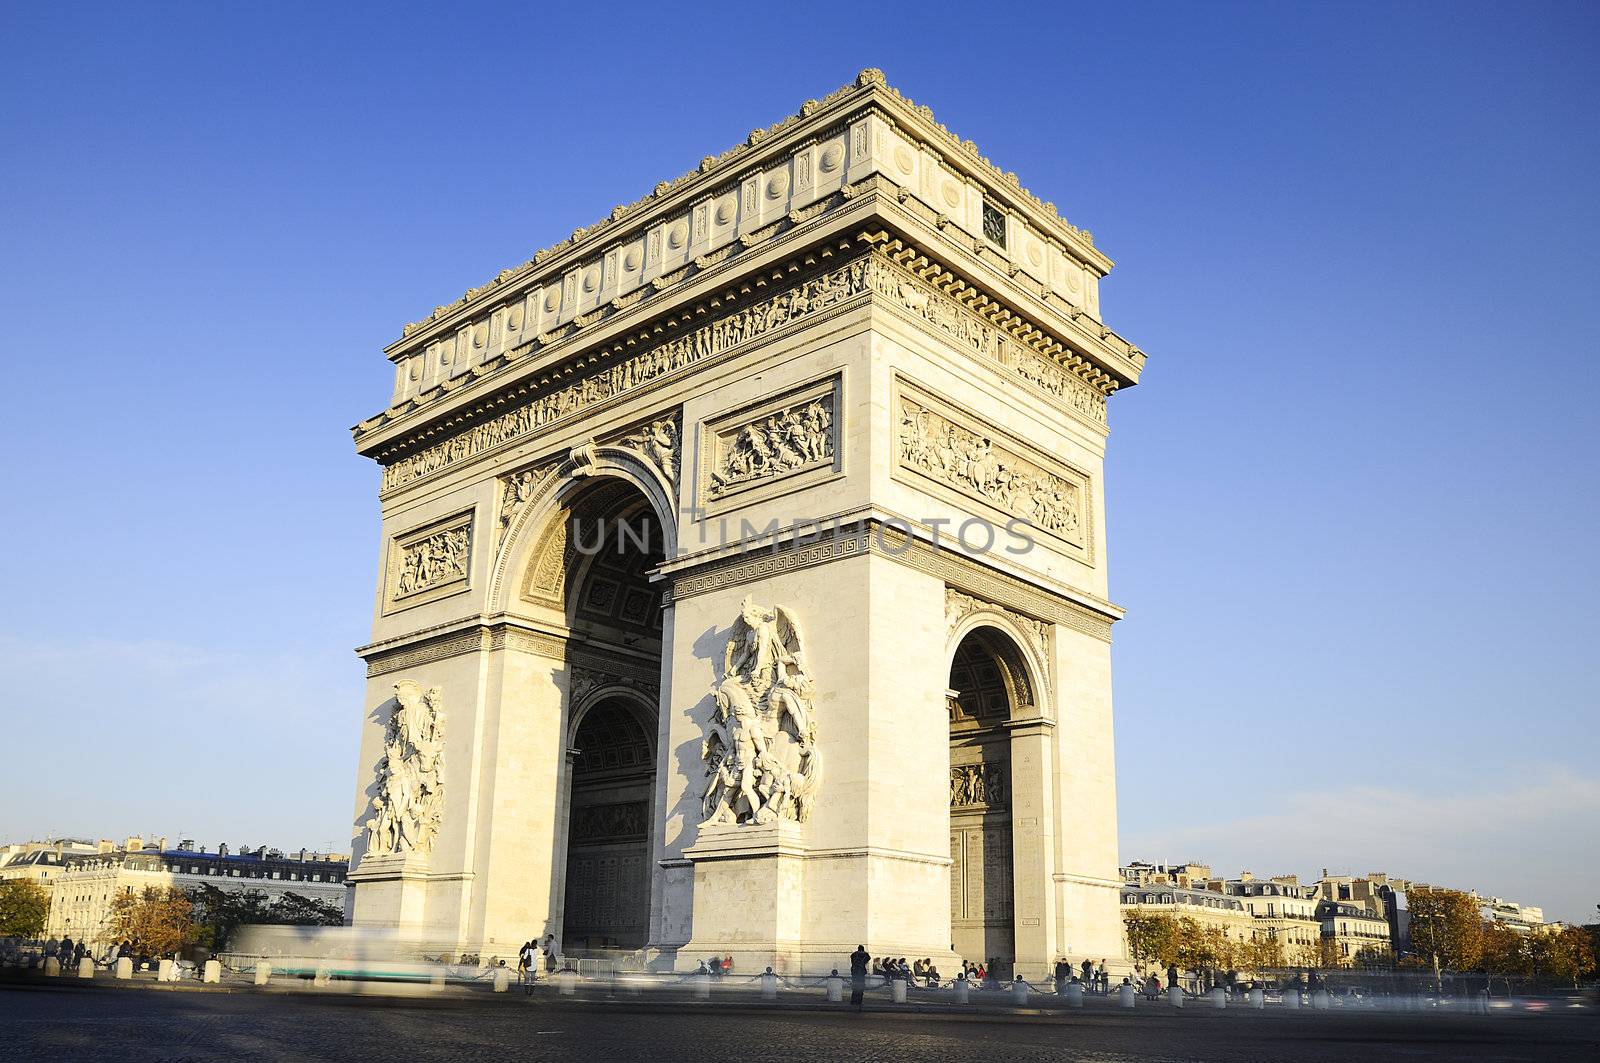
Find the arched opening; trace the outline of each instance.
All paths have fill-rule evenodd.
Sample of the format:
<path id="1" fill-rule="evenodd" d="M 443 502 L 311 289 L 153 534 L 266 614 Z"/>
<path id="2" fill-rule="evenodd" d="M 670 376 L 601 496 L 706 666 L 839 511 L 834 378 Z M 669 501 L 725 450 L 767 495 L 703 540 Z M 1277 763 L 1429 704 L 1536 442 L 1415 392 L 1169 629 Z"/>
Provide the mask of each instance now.
<path id="1" fill-rule="evenodd" d="M 977 627 L 963 637 L 954 654 L 949 677 L 951 893 L 952 947 L 965 961 L 982 962 L 999 977 L 1009 977 L 1016 958 L 1015 909 L 1013 880 L 1012 787 L 1009 722 L 1034 701 L 1022 655 L 1010 638 L 995 628 Z"/>
<path id="2" fill-rule="evenodd" d="M 580 721 L 572 748 L 572 783 L 562 941 L 569 955 L 642 948 L 648 939 L 651 807 L 654 773 L 654 733 L 646 728 L 639 704 L 630 697 L 610 696 L 589 707 Z"/>
<path id="3" fill-rule="evenodd" d="M 654 509 L 636 486 L 615 477 L 597 477 L 573 493 L 530 567 L 523 599 L 558 610 L 566 630 L 567 797 L 563 841 L 560 918 L 561 950 L 568 956 L 582 957 L 643 948 L 649 939 L 658 712 L 663 620 L 660 589 L 650 578 L 664 557 L 665 539 Z"/>

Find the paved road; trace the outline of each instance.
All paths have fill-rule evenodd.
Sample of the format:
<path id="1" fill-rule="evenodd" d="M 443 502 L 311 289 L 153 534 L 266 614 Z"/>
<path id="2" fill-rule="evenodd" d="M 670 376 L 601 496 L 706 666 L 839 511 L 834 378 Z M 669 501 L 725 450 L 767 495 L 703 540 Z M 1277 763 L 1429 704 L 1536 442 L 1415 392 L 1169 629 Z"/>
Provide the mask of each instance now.
<path id="1" fill-rule="evenodd" d="M 1183 1061 L 1465 1060 L 1484 1061 L 1600 1059 L 1600 1017 L 1584 1012 L 1465 1017 L 1139 1010 L 1087 1010 L 1060 1016 L 957 1016 L 876 1012 L 778 1011 L 749 1007 L 576 1003 L 511 996 L 399 1001 L 309 995 L 177 992 L 151 989 L 33 989 L 0 989 L 0 1060 L 117 1060 L 126 1063 L 188 1063 L 215 1060 L 369 1061 L 468 1061 L 523 1060 L 738 1063 L 814 1060 L 965 1063 L 1027 1063 L 1034 1060 L 1148 1063 Z"/>

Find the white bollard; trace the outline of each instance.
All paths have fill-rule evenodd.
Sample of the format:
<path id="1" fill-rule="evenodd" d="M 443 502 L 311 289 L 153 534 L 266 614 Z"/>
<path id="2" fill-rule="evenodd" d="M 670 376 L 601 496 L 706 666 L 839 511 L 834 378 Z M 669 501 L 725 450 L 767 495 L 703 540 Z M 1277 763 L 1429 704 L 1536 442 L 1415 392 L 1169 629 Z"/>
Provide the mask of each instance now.
<path id="1" fill-rule="evenodd" d="M 1300 991 L 1294 987 L 1288 987 L 1283 990 L 1283 1004 L 1285 1008 L 1292 1010 L 1299 1010 L 1302 1006 L 1302 1000 Z"/>
<path id="2" fill-rule="evenodd" d="M 831 1003 L 841 1003 L 843 999 L 843 980 L 835 970 L 826 980 L 826 1000 Z"/>
<path id="3" fill-rule="evenodd" d="M 331 985 L 332 976 L 331 971 L 326 965 L 320 965 L 314 970 L 313 983 L 314 987 L 327 987 Z M 436 985 L 442 987 L 443 981 L 442 974 L 435 973 Z"/>
<path id="4" fill-rule="evenodd" d="M 1490 1013 L 1489 993 L 1487 989 L 1481 989 L 1477 996 L 1477 1013 L 1486 1015 Z"/>
<path id="5" fill-rule="evenodd" d="M 60 975 L 61 965 L 57 958 L 53 956 L 47 956 L 44 962 L 44 975 L 53 977 Z"/>
<path id="6" fill-rule="evenodd" d="M 509 991 L 511 980 L 511 971 L 504 967 L 498 967 L 494 969 L 492 978 L 493 992 L 498 993 L 505 993 Z"/>
<path id="7" fill-rule="evenodd" d="M 263 960 L 256 963 L 254 974 L 254 984 L 257 986 L 264 986 L 268 984 L 271 976 L 271 964 L 267 961 Z"/>
<path id="8" fill-rule="evenodd" d="M 1030 990 L 1029 984 L 1022 977 L 1015 977 L 1012 986 L 1012 1001 L 1014 1006 L 1025 1007 L 1029 1004 Z"/>
<path id="9" fill-rule="evenodd" d="M 1249 1004 L 1252 1009 L 1259 1010 L 1263 1010 L 1265 1006 L 1265 995 L 1264 990 L 1259 987 L 1255 987 L 1250 990 L 1249 995 Z"/>
<path id="10" fill-rule="evenodd" d="M 970 985 L 968 980 L 964 977 L 958 977 L 954 984 L 954 998 L 956 1003 L 964 1005 L 969 1002 L 970 992 Z"/>
<path id="11" fill-rule="evenodd" d="M 429 984 L 432 991 L 441 991 L 446 988 L 447 980 L 445 969 L 436 967 L 430 974 Z"/>
<path id="12" fill-rule="evenodd" d="M 1167 994 L 1168 1005 L 1181 1009 L 1184 1005 L 1184 994 L 1182 988 L 1177 986 L 1173 986 L 1168 989 Z"/>
<path id="13" fill-rule="evenodd" d="M 1312 994 L 1311 1005 L 1314 1010 L 1329 1010 L 1331 1007 L 1331 995 L 1326 989 L 1319 989 Z"/>
<path id="14" fill-rule="evenodd" d="M 1213 1008 L 1219 1010 L 1225 1009 L 1227 1005 L 1227 998 L 1226 991 L 1221 987 L 1214 987 L 1208 994 L 1209 1000 Z"/>
<path id="15" fill-rule="evenodd" d="M 1125 983 L 1119 987 L 1119 1003 L 1122 1008 L 1130 1009 L 1136 1007 L 1137 995 L 1135 987 L 1130 984 Z"/>
<path id="16" fill-rule="evenodd" d="M 711 977 L 709 973 L 702 972 L 693 975 L 693 995 L 695 1000 L 710 1000 Z"/>
<path id="17" fill-rule="evenodd" d="M 904 1004 L 907 1000 L 907 984 L 905 980 L 901 978 L 895 977 L 888 980 L 890 989 L 892 1002 L 899 1004 Z"/>
<path id="18" fill-rule="evenodd" d="M 561 970 L 558 975 L 559 994 L 565 996 L 571 996 L 575 994 L 578 977 L 576 970 L 569 968 Z"/>
<path id="19" fill-rule="evenodd" d="M 1067 1005 L 1072 1008 L 1079 1008 L 1083 1007 L 1084 991 L 1083 987 L 1080 983 L 1068 982 L 1065 986 L 1064 994 Z"/>
<path id="20" fill-rule="evenodd" d="M 94 960 L 86 956 L 81 958 L 78 965 L 77 976 L 81 979 L 93 979 L 95 970 Z"/>
<path id="21" fill-rule="evenodd" d="M 174 961 L 169 959 L 159 960 L 157 976 L 157 980 L 161 982 L 167 982 L 174 981 L 176 977 L 176 966 Z"/>
<path id="22" fill-rule="evenodd" d="M 209 984 L 219 984 L 221 975 L 221 962 L 215 959 L 206 960 L 203 970 L 203 982 Z"/>
<path id="23" fill-rule="evenodd" d="M 131 958 L 125 956 L 118 958 L 115 962 L 113 969 L 114 978 L 126 980 L 131 978 L 133 973 L 133 966 Z"/>
<path id="24" fill-rule="evenodd" d="M 772 1001 L 776 1000 L 778 978 L 769 966 L 761 977 L 761 996 L 763 1000 Z"/>

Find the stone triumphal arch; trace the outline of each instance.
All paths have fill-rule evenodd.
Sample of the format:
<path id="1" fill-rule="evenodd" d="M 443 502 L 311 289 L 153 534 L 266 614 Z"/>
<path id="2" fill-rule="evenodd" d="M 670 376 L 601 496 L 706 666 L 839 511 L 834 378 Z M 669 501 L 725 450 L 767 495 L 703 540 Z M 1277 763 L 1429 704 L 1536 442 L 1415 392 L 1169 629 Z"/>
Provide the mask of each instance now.
<path id="1" fill-rule="evenodd" d="M 869 70 L 851 84 L 765 130 L 411 325 L 388 350 L 396 378 L 390 406 L 354 428 L 358 451 L 381 465 L 382 546 L 354 819 L 353 922 L 388 929 L 420 953 L 512 956 L 523 940 L 553 934 L 568 955 L 636 953 L 660 968 L 731 953 L 741 969 L 825 972 L 862 942 L 875 954 L 932 958 L 949 971 L 960 955 L 1040 977 L 1056 956 L 1120 957 L 1110 672 L 1103 474 L 1107 397 L 1137 381 L 1146 356 L 1101 322 L 1097 284 L 1112 266 L 1091 239 Z"/>

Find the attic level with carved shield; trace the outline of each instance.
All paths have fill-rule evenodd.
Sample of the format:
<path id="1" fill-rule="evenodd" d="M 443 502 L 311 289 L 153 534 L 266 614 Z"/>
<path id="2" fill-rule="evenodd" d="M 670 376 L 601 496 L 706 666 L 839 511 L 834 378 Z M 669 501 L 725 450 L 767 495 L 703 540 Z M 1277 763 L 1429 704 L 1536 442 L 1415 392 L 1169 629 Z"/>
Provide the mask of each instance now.
<path id="1" fill-rule="evenodd" d="M 380 466 L 381 551 L 353 816 L 353 919 L 424 955 L 514 956 L 522 941 L 550 936 L 564 956 L 684 969 L 715 953 L 746 969 L 811 974 L 838 968 L 859 943 L 876 955 L 927 957 L 949 972 L 964 958 L 1037 979 L 1060 954 L 1107 959 L 1121 955 L 1110 685 L 1110 630 L 1121 611 L 1108 600 L 1103 477 L 1108 399 L 1138 381 L 1145 355 L 1101 322 L 1099 283 L 1112 266 L 1092 239 L 871 71 L 830 94 L 429 314 L 386 350 L 396 370 L 389 406 L 354 428 L 357 451 Z"/>

